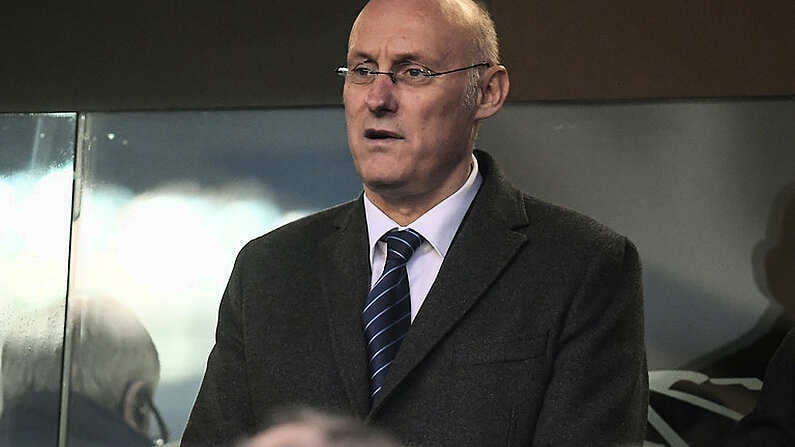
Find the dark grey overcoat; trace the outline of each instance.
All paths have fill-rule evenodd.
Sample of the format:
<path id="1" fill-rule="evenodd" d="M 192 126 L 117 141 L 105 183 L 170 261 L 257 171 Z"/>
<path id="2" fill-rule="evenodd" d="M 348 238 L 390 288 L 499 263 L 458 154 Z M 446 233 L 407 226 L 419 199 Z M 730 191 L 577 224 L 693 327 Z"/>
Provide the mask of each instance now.
<path id="1" fill-rule="evenodd" d="M 528 197 L 508 184 L 487 154 L 476 151 L 484 182 L 451 245 L 438 276 L 390 368 L 385 385 L 372 409 L 368 400 L 368 362 L 360 315 L 370 282 L 367 230 L 361 198 L 289 224 L 248 243 L 240 252 L 220 306 L 215 345 L 209 357 L 205 377 L 182 441 L 184 447 L 229 445 L 231 441 L 260 429 L 273 409 L 300 404 L 351 414 L 388 429 L 409 446 L 439 447 L 534 446 L 616 446 L 644 439 L 648 392 L 639 261 L 635 247 L 623 237 L 584 216 Z"/>

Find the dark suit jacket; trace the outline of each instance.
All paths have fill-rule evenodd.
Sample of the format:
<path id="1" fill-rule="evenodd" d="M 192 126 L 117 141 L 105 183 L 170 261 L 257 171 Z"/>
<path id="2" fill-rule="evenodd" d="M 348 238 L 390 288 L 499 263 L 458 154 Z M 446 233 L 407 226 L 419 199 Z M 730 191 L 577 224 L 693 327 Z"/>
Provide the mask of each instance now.
<path id="1" fill-rule="evenodd" d="M 507 184 L 488 155 L 476 152 L 484 181 L 449 250 L 437 278 L 389 370 L 383 390 L 371 409 L 368 397 L 368 363 L 361 318 L 370 278 L 366 221 L 361 198 L 292 223 L 248 243 L 239 255 L 220 306 L 216 343 L 210 355 L 204 380 L 183 438 L 183 446 L 221 445 L 259 428 L 274 408 L 302 404 L 351 414 L 388 429 L 410 446 L 613 446 L 643 440 L 648 394 L 639 263 L 636 251 L 629 241 L 584 216 L 530 198 Z"/>

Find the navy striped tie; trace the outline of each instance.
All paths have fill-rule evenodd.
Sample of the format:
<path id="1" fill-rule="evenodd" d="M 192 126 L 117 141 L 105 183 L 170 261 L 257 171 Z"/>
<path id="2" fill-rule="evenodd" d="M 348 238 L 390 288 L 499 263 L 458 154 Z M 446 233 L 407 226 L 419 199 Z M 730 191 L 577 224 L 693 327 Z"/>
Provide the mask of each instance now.
<path id="1" fill-rule="evenodd" d="M 363 312 L 363 319 L 369 356 L 370 386 L 370 395 L 372 403 L 384 384 L 386 373 L 396 354 L 400 345 L 410 326 L 411 305 L 406 263 L 423 241 L 422 235 L 413 230 L 407 229 L 400 231 L 392 231 L 384 235 L 380 240 L 387 243 L 387 254 L 385 266 L 382 274 L 369 293 Z"/>

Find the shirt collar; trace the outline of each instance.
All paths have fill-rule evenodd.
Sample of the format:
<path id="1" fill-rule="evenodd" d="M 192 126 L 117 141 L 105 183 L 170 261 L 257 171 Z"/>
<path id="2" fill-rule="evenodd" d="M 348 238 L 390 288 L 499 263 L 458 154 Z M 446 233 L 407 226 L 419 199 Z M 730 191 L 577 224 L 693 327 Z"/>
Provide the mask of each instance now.
<path id="1" fill-rule="evenodd" d="M 455 235 L 482 182 L 482 177 L 479 173 L 477 160 L 473 154 L 470 174 L 465 182 L 457 191 L 429 210 L 408 226 L 414 230 L 420 233 L 425 239 L 441 256 L 445 257 Z M 389 231 L 396 229 L 402 230 L 409 227 L 401 227 L 373 204 L 365 192 L 364 197 L 365 212 L 368 229 L 370 256 L 371 263 L 375 247 L 380 238 Z"/>

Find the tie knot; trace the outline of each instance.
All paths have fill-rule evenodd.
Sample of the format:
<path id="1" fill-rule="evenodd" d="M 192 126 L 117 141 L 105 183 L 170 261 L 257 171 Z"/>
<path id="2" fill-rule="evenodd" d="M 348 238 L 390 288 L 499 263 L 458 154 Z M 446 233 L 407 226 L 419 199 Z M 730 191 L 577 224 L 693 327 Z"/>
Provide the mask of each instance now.
<path id="1" fill-rule="evenodd" d="M 413 230 L 408 228 L 404 230 L 394 230 L 387 233 L 380 239 L 387 243 L 387 261 L 396 261 L 406 264 L 415 251 L 422 243 L 424 239 L 420 234 Z"/>

